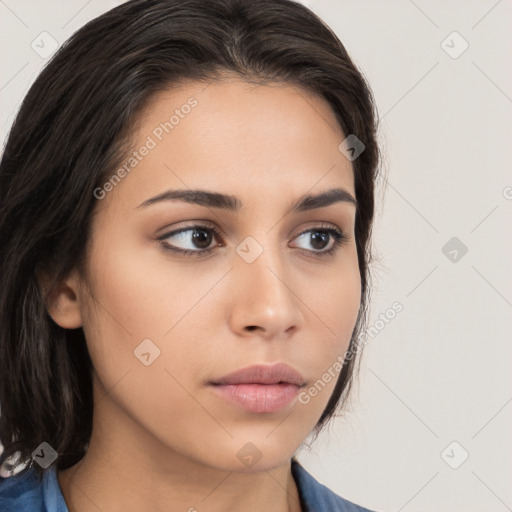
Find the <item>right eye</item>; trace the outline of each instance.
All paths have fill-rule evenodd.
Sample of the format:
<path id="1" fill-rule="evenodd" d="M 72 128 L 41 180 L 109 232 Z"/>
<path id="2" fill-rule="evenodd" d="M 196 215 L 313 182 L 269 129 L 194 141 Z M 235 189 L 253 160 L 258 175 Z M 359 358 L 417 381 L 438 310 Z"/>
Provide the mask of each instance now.
<path id="1" fill-rule="evenodd" d="M 220 239 L 220 235 L 216 229 L 212 227 L 204 225 L 195 225 L 182 228 L 168 233 L 158 238 L 163 248 L 169 251 L 186 255 L 198 256 L 210 253 L 213 249 L 210 245 L 214 239 Z M 173 244 L 168 241 L 173 239 Z"/>

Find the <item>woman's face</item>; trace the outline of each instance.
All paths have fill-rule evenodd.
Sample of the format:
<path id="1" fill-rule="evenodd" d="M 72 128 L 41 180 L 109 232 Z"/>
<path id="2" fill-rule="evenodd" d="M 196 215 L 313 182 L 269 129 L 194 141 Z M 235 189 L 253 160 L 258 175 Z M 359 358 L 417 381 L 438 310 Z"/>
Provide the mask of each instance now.
<path id="1" fill-rule="evenodd" d="M 337 148 L 345 138 L 326 102 L 288 85 L 256 86 L 234 79 L 206 84 L 194 82 L 155 97 L 139 120 L 134 136 L 133 151 L 126 157 L 124 170 L 99 191 L 84 280 L 86 287 L 78 296 L 77 306 L 95 371 L 95 427 L 106 436 L 136 445 L 148 460 L 170 460 L 170 456 L 231 471 L 263 470 L 286 463 L 316 424 L 333 391 L 358 314 L 361 290 L 354 230 L 356 207 L 347 197 L 355 197 L 352 164 Z M 276 373 L 270 381 L 262 384 L 263 371 L 247 376 L 247 384 L 219 384 L 225 375 L 255 365 L 268 366 L 284 362 L 301 375 L 295 384 L 277 383 L 290 377 Z M 345 191 L 335 201 L 303 199 L 323 195 L 334 189 Z M 163 197 L 163 193 L 203 191 L 186 199 Z M 336 232 L 346 237 L 338 245 Z"/>

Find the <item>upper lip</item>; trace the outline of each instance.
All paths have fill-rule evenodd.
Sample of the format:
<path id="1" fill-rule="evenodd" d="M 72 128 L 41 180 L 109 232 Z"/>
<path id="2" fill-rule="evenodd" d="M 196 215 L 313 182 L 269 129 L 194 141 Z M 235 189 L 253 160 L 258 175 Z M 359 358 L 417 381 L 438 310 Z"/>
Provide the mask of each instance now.
<path id="1" fill-rule="evenodd" d="M 300 386 L 304 385 L 304 379 L 301 374 L 286 363 L 278 363 L 270 365 L 255 365 L 237 370 L 214 381 L 213 384 L 269 384 L 288 383 Z"/>

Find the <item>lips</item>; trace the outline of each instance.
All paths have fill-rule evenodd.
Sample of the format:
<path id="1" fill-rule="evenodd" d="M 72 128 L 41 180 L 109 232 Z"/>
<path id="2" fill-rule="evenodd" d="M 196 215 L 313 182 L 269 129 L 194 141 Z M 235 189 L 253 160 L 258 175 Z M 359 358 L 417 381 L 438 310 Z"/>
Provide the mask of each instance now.
<path id="1" fill-rule="evenodd" d="M 241 369 L 217 379 L 211 383 L 212 389 L 216 394 L 236 406 L 251 412 L 262 413 L 276 412 L 287 407 L 297 395 L 299 388 L 305 385 L 304 377 L 290 366 L 284 363 L 279 363 L 272 365 L 256 365 Z"/>
<path id="2" fill-rule="evenodd" d="M 286 383 L 293 384 L 297 386 L 303 386 L 305 383 L 303 376 L 290 366 L 284 363 L 278 363 L 273 365 L 256 365 L 241 369 L 227 375 L 213 382 L 213 384 L 273 384 Z"/>

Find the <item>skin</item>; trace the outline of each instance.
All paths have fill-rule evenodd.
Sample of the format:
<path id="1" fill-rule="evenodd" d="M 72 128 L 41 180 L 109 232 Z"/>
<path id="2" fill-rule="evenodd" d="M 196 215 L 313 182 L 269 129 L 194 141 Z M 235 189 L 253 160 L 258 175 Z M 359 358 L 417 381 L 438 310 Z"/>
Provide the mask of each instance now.
<path id="1" fill-rule="evenodd" d="M 290 459 L 316 424 L 334 388 L 336 378 L 305 405 L 296 400 L 276 413 L 251 413 L 216 396 L 208 382 L 249 365 L 286 362 L 302 374 L 308 389 L 346 351 L 357 317 L 361 297 L 360 278 L 354 234 L 355 206 L 347 201 L 300 213 L 291 213 L 292 206 L 304 195 L 341 187 L 355 197 L 352 165 L 337 148 L 345 137 L 326 101 L 287 84 L 253 85 L 232 76 L 209 84 L 194 82 L 156 95 L 140 117 L 133 134 L 133 149 L 140 148 L 160 123 L 192 96 L 199 102 L 98 205 L 88 249 L 85 276 L 75 271 L 59 285 L 49 299 L 48 312 L 62 328 L 83 327 L 95 372 L 93 430 L 88 452 L 78 464 L 58 473 L 58 480 L 70 512 L 146 510 L 216 512 L 231 510 L 280 512 L 301 510 L 297 487 L 291 473 Z M 221 232 L 220 240 L 212 236 L 211 253 L 202 257 L 185 256 L 167 251 L 158 236 L 207 220 Z M 243 204 L 237 213 L 180 201 L 164 201 L 139 209 L 141 202 L 169 190 L 190 188 L 235 195 Z M 333 245 L 331 236 L 323 246 L 315 246 L 307 229 L 338 228 L 347 238 L 332 255 L 318 256 Z M 245 262 L 234 249 L 249 235 L 263 247 L 263 253 L 252 263 Z M 160 349 L 160 356 L 146 367 L 133 353 L 137 346 L 148 337 Z M 252 466 L 243 465 L 236 453 L 251 442 L 262 455 Z M 182 237 L 167 237 L 167 244 L 198 251 L 190 230 Z"/>

